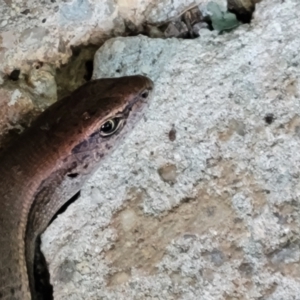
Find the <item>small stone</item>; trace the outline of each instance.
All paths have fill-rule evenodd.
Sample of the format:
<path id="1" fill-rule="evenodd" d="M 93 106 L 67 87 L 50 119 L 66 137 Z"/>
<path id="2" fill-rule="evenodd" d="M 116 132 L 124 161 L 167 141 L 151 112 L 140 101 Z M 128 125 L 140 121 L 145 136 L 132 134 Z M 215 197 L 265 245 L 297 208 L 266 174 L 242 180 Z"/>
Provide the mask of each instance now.
<path id="1" fill-rule="evenodd" d="M 5 20 L 1 22 L 1 27 L 3 27 L 7 25 L 8 21 L 6 20 Z"/>
<path id="2" fill-rule="evenodd" d="M 132 229 L 136 222 L 137 217 L 134 211 L 130 209 L 127 209 L 121 213 L 121 222 L 123 229 L 125 232 L 130 230 L 131 229 Z"/>
<path id="3" fill-rule="evenodd" d="M 114 274 L 111 279 L 111 284 L 114 285 L 119 285 L 126 282 L 130 279 L 131 275 L 125 272 L 119 272 L 115 274 Z"/>
<path id="4" fill-rule="evenodd" d="M 176 165 L 172 164 L 167 164 L 158 169 L 158 173 L 163 181 L 167 182 L 171 184 L 173 184 L 176 182 L 177 174 L 177 169 Z"/>
<path id="5" fill-rule="evenodd" d="M 174 141 L 176 140 L 176 130 L 174 126 L 173 127 L 169 132 L 168 137 L 169 135 L 169 140 L 173 142 Z"/>
<path id="6" fill-rule="evenodd" d="M 26 15 L 30 13 L 30 9 L 26 9 L 20 13 Z"/>

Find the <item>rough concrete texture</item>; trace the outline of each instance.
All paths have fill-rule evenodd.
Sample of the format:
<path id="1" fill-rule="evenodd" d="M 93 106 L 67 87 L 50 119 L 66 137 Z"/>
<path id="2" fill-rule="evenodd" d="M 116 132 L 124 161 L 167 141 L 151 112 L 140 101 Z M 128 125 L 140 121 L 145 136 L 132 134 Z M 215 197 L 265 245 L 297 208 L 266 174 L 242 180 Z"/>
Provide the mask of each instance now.
<path id="1" fill-rule="evenodd" d="M 29 125 L 34 118 L 44 109 L 57 100 L 57 87 L 54 75 L 55 71 L 49 64 L 43 64 L 39 62 L 34 63 L 32 63 L 32 67 L 22 79 L 19 79 L 19 75 L 13 76 L 14 80 L 5 79 L 0 87 L 0 151 L 14 138 Z"/>
<path id="2" fill-rule="evenodd" d="M 59 66 L 67 62 L 72 53 L 70 46 L 89 44 L 100 44 L 109 37 L 124 34 L 128 21 L 137 26 L 147 20 L 153 22 L 164 20 L 177 14 L 184 8 L 196 3 L 207 3 L 209 0 L 184 0 L 176 1 L 168 0 L 158 1 L 120 0 L 116 1 L 112 0 L 101 1 L 93 0 L 70 0 L 66 1 L 46 0 L 1 0 L 0 5 L 0 73 L 7 74 L 17 67 L 23 69 L 33 61 L 37 60 L 50 63 Z M 223 2 L 226 0 L 217 0 Z"/>
<path id="3" fill-rule="evenodd" d="M 94 77 L 115 76 L 138 73 L 146 74 L 154 80 L 156 86 L 155 97 L 146 115 L 123 145 L 108 159 L 83 189 L 80 198 L 52 223 L 43 237 L 43 250 L 49 263 L 55 299 L 261 299 L 300 299 L 299 183 L 300 169 L 300 92 L 299 81 L 300 41 L 299 34 L 300 4 L 298 0 L 265 0 L 257 6 L 254 21 L 222 36 L 209 31 L 196 40 L 150 39 L 142 36 L 109 40 L 97 53 Z"/>
<path id="4" fill-rule="evenodd" d="M 2 148 L 13 139 L 17 132 L 28 126 L 32 119 L 53 102 L 66 95 L 85 82 L 86 63 L 90 60 L 96 46 L 100 47 L 109 37 L 129 34 L 126 27 L 137 28 L 146 21 L 155 22 L 168 19 L 177 15 L 184 9 L 196 3 L 204 6 L 210 0 L 183 0 L 177 1 L 169 0 L 157 1 L 149 0 L 145 1 L 131 0 L 108 0 L 104 1 L 90 0 L 69 0 L 65 1 L 49 0 L 0 0 L 0 96 L 0 144 Z M 217 0 L 224 5 L 227 0 Z M 55 73 L 57 67 L 61 68 Z"/>

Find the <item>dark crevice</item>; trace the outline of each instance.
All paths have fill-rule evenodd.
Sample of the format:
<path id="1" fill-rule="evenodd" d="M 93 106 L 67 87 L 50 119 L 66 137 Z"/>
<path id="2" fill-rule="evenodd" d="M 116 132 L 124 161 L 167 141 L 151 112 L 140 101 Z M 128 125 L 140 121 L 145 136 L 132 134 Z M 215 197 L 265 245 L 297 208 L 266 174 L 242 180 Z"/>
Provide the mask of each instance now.
<path id="1" fill-rule="evenodd" d="M 53 300 L 53 288 L 50 282 L 50 276 L 46 260 L 41 250 L 41 239 L 39 236 L 36 241 L 36 244 L 34 260 L 34 271 L 35 289 L 37 296 L 35 300 Z M 57 216 L 65 211 L 69 205 L 78 199 L 80 195 L 80 191 L 79 191 L 71 198 L 58 210 L 49 223 L 49 226 L 57 217 Z"/>
<path id="2" fill-rule="evenodd" d="M 95 53 L 102 44 L 96 45 L 91 44 L 86 46 L 80 45 L 71 47 L 72 53 L 72 57 L 70 58 L 68 63 L 62 66 L 56 70 L 56 77 L 58 96 L 58 100 L 69 95 L 77 88 L 87 82 L 91 80 L 93 72 L 93 60 Z M 72 77 L 72 80 L 67 79 Z M 76 71 L 74 74 L 74 69 Z"/>
<path id="3" fill-rule="evenodd" d="M 14 69 L 10 74 L 8 77 L 10 80 L 15 81 L 19 80 L 20 70 L 21 69 Z"/>
<path id="4" fill-rule="evenodd" d="M 36 300 L 53 300 L 53 288 L 50 282 L 50 276 L 46 260 L 41 250 L 41 239 L 39 236 L 36 241 L 36 245 L 34 261 L 34 270 L 35 290 L 37 295 Z"/>
<path id="5" fill-rule="evenodd" d="M 75 195 L 68 200 L 56 213 L 51 220 L 48 226 L 57 218 L 57 216 L 64 212 L 65 212 L 69 205 L 76 201 L 78 199 L 80 195 L 80 191 L 78 191 Z"/>
<path id="6" fill-rule="evenodd" d="M 85 63 L 86 75 L 85 73 L 84 78 L 86 81 L 90 81 L 92 77 L 93 71 L 93 60 L 87 60 Z"/>
<path id="7" fill-rule="evenodd" d="M 244 3 L 238 0 L 227 0 L 228 11 L 236 15 L 237 20 L 243 23 L 250 23 L 252 19 L 254 11 L 255 11 L 255 5 L 254 0 L 249 0 L 245 1 L 245 5 L 243 5 Z"/>
<path id="8" fill-rule="evenodd" d="M 78 46 L 71 46 L 72 56 L 74 57 L 78 57 L 81 52 L 81 48 Z"/>
<path id="9" fill-rule="evenodd" d="M 75 178 L 80 174 L 78 173 L 71 173 L 66 175 L 70 178 Z"/>

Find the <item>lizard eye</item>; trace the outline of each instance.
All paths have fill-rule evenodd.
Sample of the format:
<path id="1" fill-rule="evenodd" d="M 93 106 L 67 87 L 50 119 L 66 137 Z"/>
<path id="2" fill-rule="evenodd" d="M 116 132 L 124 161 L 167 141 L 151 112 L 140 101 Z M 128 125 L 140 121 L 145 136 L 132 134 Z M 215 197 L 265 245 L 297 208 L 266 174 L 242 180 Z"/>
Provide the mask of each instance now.
<path id="1" fill-rule="evenodd" d="M 100 132 L 101 136 L 106 137 L 111 135 L 117 131 L 121 124 L 122 123 L 120 118 L 113 118 L 108 120 L 104 123 L 101 125 Z"/>
<path id="2" fill-rule="evenodd" d="M 141 94 L 141 97 L 145 99 L 149 96 L 149 90 L 148 89 L 144 90 Z"/>

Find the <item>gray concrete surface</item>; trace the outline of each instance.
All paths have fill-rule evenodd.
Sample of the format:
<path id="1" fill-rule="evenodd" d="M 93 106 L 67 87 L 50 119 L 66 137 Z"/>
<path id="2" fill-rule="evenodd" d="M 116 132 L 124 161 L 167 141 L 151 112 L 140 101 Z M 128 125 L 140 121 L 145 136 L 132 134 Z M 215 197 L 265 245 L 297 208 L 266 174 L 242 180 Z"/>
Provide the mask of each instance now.
<path id="1" fill-rule="evenodd" d="M 56 299 L 288 299 L 300 299 L 299 236 L 300 113 L 299 86 L 300 39 L 299 35 L 300 3 L 292 0 L 278 1 L 265 0 L 257 6 L 254 21 L 222 36 L 208 31 L 196 40 L 150 39 L 142 36 L 109 40 L 97 53 L 95 60 L 98 66 L 95 70 L 94 77 L 117 76 L 138 73 L 146 74 L 154 80 L 156 86 L 155 97 L 146 115 L 127 140 L 104 164 L 83 189 L 81 198 L 53 223 L 43 237 L 43 248 L 49 261 Z"/>

